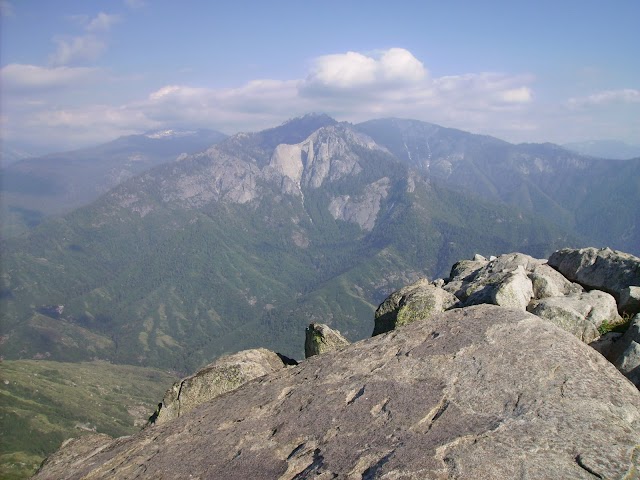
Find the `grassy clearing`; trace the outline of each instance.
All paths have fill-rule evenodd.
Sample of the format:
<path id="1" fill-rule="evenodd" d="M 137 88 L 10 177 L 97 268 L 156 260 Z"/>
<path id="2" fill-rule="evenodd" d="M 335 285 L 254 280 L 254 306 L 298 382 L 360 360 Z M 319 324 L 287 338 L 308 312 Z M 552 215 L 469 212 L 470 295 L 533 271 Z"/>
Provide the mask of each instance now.
<path id="1" fill-rule="evenodd" d="M 46 456 L 56 450 L 65 439 L 93 432 L 105 433 L 112 436 L 128 435 L 137 431 L 153 411 L 156 404 L 177 377 L 161 370 L 100 362 L 66 363 L 42 360 L 20 360 L 16 361 L 3 361 L 0 365 L 0 423 L 3 434 L 0 440 L 0 478 L 7 479 L 29 478 Z"/>

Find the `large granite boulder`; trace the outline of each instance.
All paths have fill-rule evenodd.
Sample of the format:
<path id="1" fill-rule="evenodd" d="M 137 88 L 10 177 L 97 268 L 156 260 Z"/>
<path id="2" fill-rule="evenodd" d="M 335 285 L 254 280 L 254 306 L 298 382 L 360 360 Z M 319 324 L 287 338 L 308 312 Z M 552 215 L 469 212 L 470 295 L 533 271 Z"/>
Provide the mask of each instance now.
<path id="1" fill-rule="evenodd" d="M 580 293 L 585 290 L 578 284 L 570 281 L 557 271 L 545 263 L 535 265 L 528 274 L 532 283 L 534 299 L 540 299 L 550 297 L 555 297 Z"/>
<path id="2" fill-rule="evenodd" d="M 279 355 L 267 349 L 262 348 L 242 351 L 235 354 L 222 357 L 191 375 L 175 383 L 165 394 L 155 423 L 160 424 L 176 418 L 199 405 L 236 388 L 250 380 L 286 367 Z"/>
<path id="3" fill-rule="evenodd" d="M 425 279 L 421 279 L 392 293 L 378 308 L 375 313 L 375 323 L 373 336 L 393 330 L 398 327 L 419 320 L 424 320 L 444 311 L 457 305 L 458 301 L 454 295 L 430 283 Z"/>
<path id="4" fill-rule="evenodd" d="M 587 343 L 592 342 L 600 336 L 599 328 L 605 323 L 611 325 L 620 324 L 622 320 L 618 314 L 615 299 L 610 294 L 597 290 L 560 297 L 549 297 L 534 301 L 527 307 L 528 311 L 557 325 Z"/>
<path id="5" fill-rule="evenodd" d="M 545 261 L 520 253 L 512 253 L 499 256 L 490 261 L 476 260 L 457 263 L 452 269 L 449 281 L 443 288 L 447 291 L 452 293 L 466 306 L 482 304 L 486 303 L 525 310 L 530 300 L 534 297 L 533 284 L 528 274 Z"/>
<path id="6" fill-rule="evenodd" d="M 175 420 L 108 443 L 96 442 L 96 448 L 76 448 L 72 441 L 48 459 L 34 478 L 41 479 L 94 478 L 143 479 L 172 478 L 269 479 L 342 478 L 375 479 L 460 479 L 637 478 L 640 464 L 640 392 L 603 357 L 578 339 L 548 322 L 526 312 L 489 305 L 452 310 L 351 345 L 328 355 L 314 356 L 299 365 L 265 375 L 196 408 Z"/>
<path id="7" fill-rule="evenodd" d="M 307 328 L 305 332 L 305 358 L 324 353 L 336 350 L 350 344 L 350 342 L 338 331 L 331 328 L 324 324 L 312 323 Z"/>
<path id="8" fill-rule="evenodd" d="M 620 313 L 634 314 L 640 312 L 640 300 L 628 289 L 632 286 L 640 287 L 640 258 L 626 253 L 606 248 L 598 249 L 590 247 L 579 249 L 564 249 L 554 252 L 548 260 L 548 264 L 557 270 L 570 280 L 577 282 L 589 289 L 596 289 L 605 291 L 612 294 L 618 302 L 618 309 Z"/>

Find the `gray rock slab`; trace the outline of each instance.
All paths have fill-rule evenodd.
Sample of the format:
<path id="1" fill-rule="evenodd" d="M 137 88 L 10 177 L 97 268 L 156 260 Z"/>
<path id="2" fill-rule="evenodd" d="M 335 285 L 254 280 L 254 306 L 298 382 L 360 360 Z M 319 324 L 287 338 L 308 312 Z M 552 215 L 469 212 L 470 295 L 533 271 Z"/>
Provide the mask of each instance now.
<path id="1" fill-rule="evenodd" d="M 620 294 L 619 305 L 619 310 L 624 313 L 630 315 L 640 313 L 640 286 L 630 286 L 621 290 Z"/>
<path id="2" fill-rule="evenodd" d="M 312 323 L 307 328 L 305 332 L 305 357 L 308 358 L 312 356 L 337 350 L 351 343 L 338 331 L 331 328 L 324 324 Z"/>
<path id="3" fill-rule="evenodd" d="M 640 314 L 637 314 L 632 320 L 627 330 L 622 337 L 616 342 L 611 350 L 609 357 L 617 368 L 640 389 Z"/>
<path id="4" fill-rule="evenodd" d="M 622 322 L 618 314 L 615 300 L 612 295 L 597 290 L 560 297 L 551 297 L 532 301 L 527 310 L 532 313 L 551 322 L 572 334 L 586 343 L 590 343 L 600 336 L 598 328 L 605 322 L 614 325 Z"/>
<path id="5" fill-rule="evenodd" d="M 640 286 L 640 258 L 626 253 L 606 248 L 598 249 L 590 247 L 579 249 L 564 249 L 554 252 L 549 259 L 548 264 L 557 270 L 570 280 L 577 282 L 587 288 L 602 290 L 612 294 L 620 302 L 623 290 L 631 286 Z M 637 310 L 626 310 L 631 307 L 626 304 L 618 304 L 620 313 L 636 314 Z"/>
<path id="6" fill-rule="evenodd" d="M 49 458 L 34 478 L 80 478 L 157 479 L 161 478 L 280 479 L 320 478 L 461 479 L 637 478 L 640 459 L 640 392 L 598 353 L 568 333 L 526 312 L 488 305 L 482 305 L 448 312 L 348 346 L 330 355 L 317 355 L 296 366 L 265 375 L 194 409 L 175 420 L 96 448 L 75 452 L 70 444 Z"/>
<path id="7" fill-rule="evenodd" d="M 583 288 L 578 284 L 570 281 L 553 268 L 546 264 L 540 264 L 534 266 L 528 275 L 532 283 L 534 295 L 535 299 L 573 294 L 582 292 Z"/>
<path id="8" fill-rule="evenodd" d="M 618 332 L 608 332 L 601 336 L 597 339 L 589 343 L 589 345 L 610 361 L 612 360 L 612 354 L 616 345 L 618 341 L 622 338 L 623 334 Z"/>
<path id="9" fill-rule="evenodd" d="M 477 305 L 486 303 L 525 309 L 534 294 L 532 281 L 528 277 L 528 273 L 546 262 L 521 253 L 511 253 L 497 257 L 490 261 L 470 261 L 458 262 L 452 270 L 448 284 L 443 287 L 446 291 L 453 293 L 461 302 L 464 306 Z"/>
<path id="10" fill-rule="evenodd" d="M 378 307 L 375 313 L 375 323 L 373 336 L 393 330 L 398 327 L 419 320 L 425 320 L 433 316 L 457 305 L 458 301 L 454 295 L 430 283 L 424 278 L 393 293 Z"/>
<path id="11" fill-rule="evenodd" d="M 491 303 L 497 305 L 510 308 L 517 308 L 522 310 L 526 310 L 527 306 L 534 295 L 532 283 L 523 267 L 519 265 L 516 270 L 508 274 L 504 278 L 491 292 Z"/>
<path id="12" fill-rule="evenodd" d="M 222 357 L 192 375 L 180 380 L 167 390 L 163 399 L 161 408 L 155 423 L 160 424 L 176 418 L 199 405 L 236 388 L 250 380 L 286 367 L 277 354 L 264 348 L 241 351 L 235 354 Z"/>

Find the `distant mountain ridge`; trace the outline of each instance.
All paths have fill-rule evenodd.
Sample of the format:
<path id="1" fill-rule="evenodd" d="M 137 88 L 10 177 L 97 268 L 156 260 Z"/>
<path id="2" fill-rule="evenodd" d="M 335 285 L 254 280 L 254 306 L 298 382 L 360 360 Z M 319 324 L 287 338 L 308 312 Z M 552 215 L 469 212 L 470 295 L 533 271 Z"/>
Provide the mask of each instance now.
<path id="1" fill-rule="evenodd" d="M 30 357 L 38 354 L 71 361 L 96 357 L 115 362 L 161 366 L 187 372 L 224 353 L 263 344 L 292 357 L 300 354 L 291 338 L 299 338 L 310 320 L 332 324 L 353 340 L 370 334 L 368 321 L 376 305 L 392 290 L 419 277 L 446 275 L 453 260 L 479 251 L 489 253 L 518 250 L 542 257 L 558 247 L 578 243 L 572 233 L 535 215 L 444 187 L 401 159 L 358 128 L 322 115 L 309 115 L 261 132 L 237 134 L 197 154 L 153 168 L 120 184 L 92 204 L 41 225 L 25 238 L 7 243 L 0 301 L 7 318 L 2 333 L 7 336 L 5 352 L 8 358 Z"/>
<path id="2" fill-rule="evenodd" d="M 640 157 L 640 145 L 634 145 L 615 140 L 592 140 L 594 141 L 575 142 L 563 144 L 563 147 L 581 154 L 602 158 L 622 160 L 636 158 Z"/>
<path id="3" fill-rule="evenodd" d="M 640 204 L 640 188 L 637 183 L 640 173 L 640 159 L 617 162 L 581 155 L 554 144 L 525 144 L 515 145 L 492 137 L 474 134 L 413 120 L 381 119 L 357 124 L 356 128 L 387 148 L 398 158 L 425 174 L 428 178 L 460 191 L 496 202 L 503 202 L 523 210 L 540 215 L 556 224 L 566 226 L 601 245 L 640 254 L 640 216 L 635 206 Z"/>
<path id="4" fill-rule="evenodd" d="M 46 155 L 41 157 L 24 159 L 2 168 L 0 184 L 4 211 L 4 232 L 11 234 L 7 229 L 12 229 L 17 233 L 40 222 L 46 216 L 65 213 L 89 203 L 125 180 L 150 168 L 176 159 L 178 155 L 199 152 L 227 137 L 223 134 L 212 130 L 164 130 L 148 132 L 144 134 L 125 136 L 104 144 L 79 150 Z"/>

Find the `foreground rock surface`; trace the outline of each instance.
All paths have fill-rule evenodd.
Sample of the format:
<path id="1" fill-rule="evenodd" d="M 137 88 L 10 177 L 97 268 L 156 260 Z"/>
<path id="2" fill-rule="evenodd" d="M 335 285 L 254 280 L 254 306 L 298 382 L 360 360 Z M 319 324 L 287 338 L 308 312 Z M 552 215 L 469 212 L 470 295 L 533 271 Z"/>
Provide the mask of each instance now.
<path id="1" fill-rule="evenodd" d="M 552 254 L 548 261 L 549 265 L 555 268 L 569 280 L 577 282 L 586 287 L 605 291 L 613 295 L 617 299 L 620 313 L 634 314 L 640 312 L 640 301 L 638 297 L 639 290 L 628 288 L 632 286 L 640 287 L 640 258 L 633 255 L 607 248 L 597 249 L 593 247 L 578 249 L 562 249 Z"/>
<path id="2" fill-rule="evenodd" d="M 339 349 L 351 343 L 338 331 L 333 329 L 323 324 L 317 324 L 311 323 L 305 332 L 305 358 Z"/>
<path id="3" fill-rule="evenodd" d="M 235 354 L 222 357 L 192 375 L 178 381 L 166 392 L 162 402 L 162 407 L 155 422 L 157 424 L 163 423 L 178 417 L 199 405 L 229 391 L 233 390 L 250 380 L 278 370 L 286 366 L 277 354 L 264 348 L 241 351 Z"/>
<path id="4" fill-rule="evenodd" d="M 640 392 L 602 356 L 570 334 L 527 312 L 487 305 L 453 310 L 346 347 L 329 355 L 315 356 L 293 368 L 283 369 L 254 380 L 169 422 L 107 444 L 97 439 L 94 448 L 80 448 L 72 442 L 48 459 L 35 478 L 154 478 L 294 479 L 313 478 L 462 479 L 637 478 L 640 467 Z"/>

